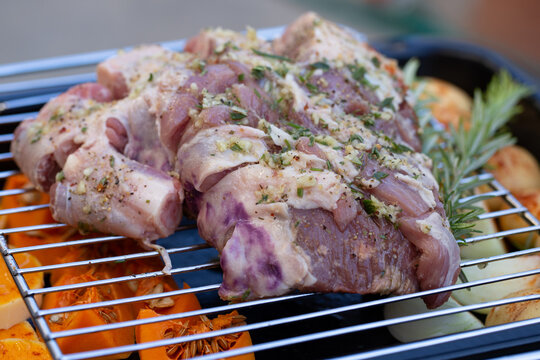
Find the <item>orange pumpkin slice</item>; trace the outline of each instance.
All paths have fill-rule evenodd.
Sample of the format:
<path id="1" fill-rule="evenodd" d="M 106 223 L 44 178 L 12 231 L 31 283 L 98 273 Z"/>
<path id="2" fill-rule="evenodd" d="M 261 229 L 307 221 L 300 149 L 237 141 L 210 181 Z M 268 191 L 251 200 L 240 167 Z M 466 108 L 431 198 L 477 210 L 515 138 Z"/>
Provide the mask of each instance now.
<path id="1" fill-rule="evenodd" d="M 191 318 L 165 321 L 136 327 L 136 337 L 137 343 L 142 343 L 183 336 L 208 332 L 212 330 L 219 330 L 244 324 L 245 317 L 241 316 L 235 310 L 229 314 L 225 315 L 220 315 L 216 318 L 211 320 L 205 316 L 201 316 L 196 319 Z M 235 349 L 242 347 L 249 346 L 252 344 L 249 332 L 243 332 L 230 334 L 218 337 L 154 348 L 139 351 L 140 360 L 170 360 L 183 359 Z M 145 319 L 160 316 L 160 314 L 151 309 L 143 309 L 139 311 L 138 319 Z M 254 360 L 255 356 L 252 353 L 230 358 L 238 360 Z"/>
<path id="2" fill-rule="evenodd" d="M 39 341 L 38 337 L 34 329 L 27 320 L 14 325 L 8 329 L 0 330 L 0 340 L 11 338 L 27 340 L 34 340 Z"/>
<path id="3" fill-rule="evenodd" d="M 135 317 L 129 304 L 117 305 L 119 306 L 104 307 L 74 312 L 51 315 L 46 318 L 52 331 L 60 331 L 102 325 L 131 320 Z M 65 354 L 128 345 L 134 343 L 134 335 L 133 328 L 127 327 L 118 329 L 99 332 L 82 335 L 60 338 L 57 341 L 60 348 Z M 90 287 L 46 294 L 42 308 L 47 309 L 112 300 L 127 297 L 124 288 L 114 283 L 97 287 Z M 92 281 L 107 278 L 107 274 L 90 271 L 85 274 L 75 275 L 68 273 L 57 281 L 56 285 L 64 285 Z M 124 353 L 103 357 L 99 359 L 126 359 L 131 353 Z"/>
<path id="4" fill-rule="evenodd" d="M 8 237 L 8 242 L 11 247 L 23 247 L 40 245 L 64 241 L 77 232 L 70 228 L 62 228 L 60 229 L 39 230 L 10 234 Z M 3 227 L 14 228 L 35 225 L 47 224 L 55 222 L 48 208 L 38 210 L 4 215 L 2 218 L 4 222 Z M 3 197 L 1 204 L 3 209 L 17 208 L 26 206 L 48 204 L 49 202 L 49 195 L 35 190 L 33 190 L 22 194 Z M 34 251 L 33 255 L 37 257 L 43 265 L 50 265 L 56 263 L 58 258 L 64 255 L 68 249 L 64 247 Z M 8 190 L 17 189 L 29 189 L 34 187 L 24 175 L 20 174 L 8 177 L 4 189 Z"/>
<path id="5" fill-rule="evenodd" d="M 16 324 L 25 320 L 30 317 L 28 310 L 8 269 L 4 261 L 0 261 L 0 329 L 8 329 Z M 42 265 L 37 258 L 28 253 L 22 253 L 13 255 L 20 268 L 26 268 L 40 266 Z M 43 273 L 32 273 L 25 275 L 26 282 L 31 289 L 42 288 L 44 285 Z M 42 298 L 40 294 L 35 297 L 38 304 L 41 304 Z"/>
<path id="6" fill-rule="evenodd" d="M 52 359 L 44 343 L 35 340 L 19 339 L 4 339 L 0 341 L 0 357 L 4 360 L 48 360 Z"/>

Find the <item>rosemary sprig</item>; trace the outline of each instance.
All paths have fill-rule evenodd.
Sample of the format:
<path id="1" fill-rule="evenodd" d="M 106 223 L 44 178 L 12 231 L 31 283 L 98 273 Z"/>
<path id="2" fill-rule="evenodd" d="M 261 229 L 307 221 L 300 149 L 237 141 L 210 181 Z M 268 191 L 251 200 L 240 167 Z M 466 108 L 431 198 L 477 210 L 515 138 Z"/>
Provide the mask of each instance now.
<path id="1" fill-rule="evenodd" d="M 462 240 L 476 231 L 472 228 L 483 210 L 473 204 L 488 197 L 479 197 L 472 201 L 463 202 L 459 199 L 471 194 L 471 190 L 489 181 L 474 177 L 471 181 L 463 182 L 464 178 L 471 176 L 478 172 L 496 151 L 516 141 L 504 128 L 505 124 L 515 115 L 521 111 L 517 103 L 531 92 L 527 87 L 515 82 L 506 71 L 502 71 L 493 77 L 484 94 L 479 90 L 475 91 L 470 122 L 466 130 L 464 122 L 460 121 L 458 129 L 451 127 L 449 132 L 445 131 L 431 120 L 431 116 L 422 101 L 418 102 L 417 112 L 422 132 L 423 151 L 434 161 L 433 173 L 440 186 L 440 192 L 452 232 L 457 240 Z M 413 62 L 405 68 L 405 75 L 406 81 L 411 81 L 418 66 L 418 62 Z M 422 86 L 419 86 L 414 90 L 417 96 L 422 90 Z"/>

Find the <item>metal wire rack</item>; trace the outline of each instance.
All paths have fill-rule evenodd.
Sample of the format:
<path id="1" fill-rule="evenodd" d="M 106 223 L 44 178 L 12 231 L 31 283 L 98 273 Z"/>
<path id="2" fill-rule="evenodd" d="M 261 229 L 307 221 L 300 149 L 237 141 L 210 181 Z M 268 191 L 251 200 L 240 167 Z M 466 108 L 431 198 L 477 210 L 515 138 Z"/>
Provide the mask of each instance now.
<path id="1" fill-rule="evenodd" d="M 540 269 L 519 272 L 418 293 L 386 298 L 359 295 L 300 293 L 275 298 L 229 304 L 220 301 L 217 294 L 220 282 L 219 264 L 215 250 L 209 248 L 197 235 L 195 225 L 188 223 L 181 225 L 173 236 L 163 242 L 173 261 L 172 273 L 179 280 L 187 280 L 191 288 L 101 302 L 50 309 L 40 309 L 35 297 L 60 291 L 165 276 L 161 271 L 147 272 L 76 284 L 30 289 L 23 275 L 39 272 L 49 272 L 95 264 L 109 264 L 159 256 L 158 251 L 144 251 L 119 255 L 106 255 L 98 258 L 22 269 L 14 258 L 14 254 L 50 249 L 68 248 L 83 245 L 104 245 L 123 240 L 121 236 L 101 236 L 63 242 L 11 249 L 7 240 L 10 234 L 32 232 L 65 227 L 63 224 L 52 223 L 39 225 L 0 229 L 0 251 L 28 308 L 34 323 L 54 359 L 73 360 L 106 356 L 192 341 L 249 330 L 254 345 L 229 351 L 201 357 L 201 359 L 214 359 L 252 353 L 259 358 L 329 358 L 352 359 L 387 358 L 450 358 L 533 343 L 540 338 L 540 318 L 501 325 L 403 344 L 394 341 L 386 330 L 388 326 L 516 302 L 540 299 L 540 295 L 529 295 L 390 319 L 381 317 L 381 307 L 386 304 L 442 292 L 456 290 L 528 276 L 540 275 Z M 234 309 L 247 316 L 247 325 L 200 334 L 64 355 L 56 341 L 61 338 L 141 325 L 193 316 L 227 313 Z M 79 74 L 0 84 L 0 146 L 0 182 L 18 173 L 8 149 L 14 126 L 23 119 L 34 116 L 41 105 L 60 92 L 77 83 L 94 80 L 94 74 Z M 154 318 L 111 323 L 106 325 L 52 332 L 45 317 L 65 313 L 158 299 L 188 293 L 198 294 L 204 309 Z M 112 50 L 65 57 L 0 66 L 0 79 L 23 74 L 36 73 L 92 65 L 116 53 Z M 495 219 L 513 214 L 520 214 L 530 225 L 522 228 L 469 238 L 465 242 L 473 243 L 520 233 L 540 231 L 540 222 L 489 174 L 480 174 L 483 179 L 489 181 L 491 195 L 502 198 L 510 205 L 510 209 L 482 214 L 481 219 Z M 462 261 L 461 267 L 481 266 L 495 261 L 539 253 L 540 247 L 481 259 Z M 49 205 L 33 205 L 0 210 L 0 216 L 25 212 L 35 212 Z M 34 190 L 23 188 L 0 191 L 0 198 L 24 194 Z M 283 28 L 262 29 L 258 34 L 269 39 L 274 38 Z M 184 40 L 164 44 L 168 49 L 181 50 Z"/>

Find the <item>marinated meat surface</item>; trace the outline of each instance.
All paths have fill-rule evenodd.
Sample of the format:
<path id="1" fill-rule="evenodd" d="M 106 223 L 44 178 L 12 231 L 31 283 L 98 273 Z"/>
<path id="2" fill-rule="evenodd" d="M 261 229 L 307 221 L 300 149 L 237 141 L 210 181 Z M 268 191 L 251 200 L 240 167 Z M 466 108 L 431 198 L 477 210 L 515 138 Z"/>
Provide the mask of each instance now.
<path id="1" fill-rule="evenodd" d="M 53 214 L 57 220 L 140 239 L 153 239 L 170 234 L 179 222 L 184 195 L 186 212 L 196 217 L 201 236 L 219 250 L 224 279 L 219 294 L 226 300 L 249 299 L 281 295 L 296 289 L 307 291 L 398 294 L 438 288 L 454 283 L 459 272 L 459 250 L 446 219 L 429 159 L 419 152 L 421 147 L 415 114 L 407 100 L 407 91 L 396 63 L 384 57 L 337 26 L 310 13 L 299 18 L 273 43 L 262 41 L 251 28 L 245 35 L 223 29 L 205 30 L 187 42 L 185 53 L 175 53 L 157 46 L 143 46 L 109 59 L 98 66 L 98 84 L 87 84 L 70 90 L 45 106 L 35 120 L 24 121 L 16 131 L 12 149 L 17 163 L 40 189 L 51 191 Z M 424 297 L 429 308 L 439 306 L 449 297 L 448 293 Z"/>

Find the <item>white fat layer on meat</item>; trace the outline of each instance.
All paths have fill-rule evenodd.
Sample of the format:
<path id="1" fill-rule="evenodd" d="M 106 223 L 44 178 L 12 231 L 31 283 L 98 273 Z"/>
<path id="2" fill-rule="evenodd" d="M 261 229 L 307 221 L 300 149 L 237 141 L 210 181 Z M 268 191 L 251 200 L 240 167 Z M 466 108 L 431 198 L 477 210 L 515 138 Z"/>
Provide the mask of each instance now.
<path id="1" fill-rule="evenodd" d="M 235 125 L 225 125 L 223 126 L 201 130 L 189 141 L 181 146 L 177 156 L 182 179 L 189 180 L 198 191 L 202 190 L 201 186 L 208 177 L 247 163 L 256 163 L 267 150 L 267 147 L 263 139 L 267 135 L 262 131 L 251 127 Z"/>
<path id="2" fill-rule="evenodd" d="M 390 75 L 388 69 L 392 69 L 398 77 L 396 62 L 382 57 L 373 50 L 365 43 L 353 38 L 348 32 L 343 30 L 335 25 L 326 21 L 320 21 L 320 23 L 312 27 L 313 35 L 310 42 L 301 47 L 299 58 L 310 63 L 320 61 L 324 58 L 330 61 L 334 61 L 337 65 L 344 64 L 356 64 L 366 69 L 365 78 L 369 83 L 375 87 L 375 93 L 381 102 L 386 98 L 393 98 L 392 103 L 397 110 L 404 97 L 395 89 L 394 81 Z M 373 58 L 377 58 L 381 64 L 378 67 L 374 64 Z M 301 50 L 305 50 L 303 54 Z"/>
<path id="3" fill-rule="evenodd" d="M 436 205 L 435 197 L 434 196 L 433 191 L 427 188 L 419 181 L 415 179 L 410 176 L 397 173 L 393 175 L 397 179 L 408 185 L 409 187 L 413 189 L 419 194 L 421 198 L 430 208 L 434 208 Z"/>
<path id="4" fill-rule="evenodd" d="M 448 228 L 447 221 L 443 220 L 439 213 L 433 211 L 429 216 L 424 219 L 416 220 L 416 223 L 419 227 L 420 231 L 437 239 L 447 240 L 442 243 L 451 241 L 455 241 Z"/>
<path id="5" fill-rule="evenodd" d="M 296 142 L 291 135 L 279 128 L 269 123 L 263 119 L 261 119 L 258 124 L 258 128 L 266 132 L 271 138 L 274 144 L 285 148 L 289 146 L 295 147 Z"/>
<path id="6" fill-rule="evenodd" d="M 305 107 L 308 103 L 309 99 L 306 93 L 298 84 L 295 79 L 293 74 L 287 73 L 284 79 L 278 79 L 278 84 L 282 86 L 280 91 L 281 95 L 287 98 L 292 98 L 293 109 L 297 112 L 303 111 Z"/>

